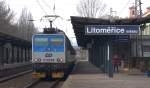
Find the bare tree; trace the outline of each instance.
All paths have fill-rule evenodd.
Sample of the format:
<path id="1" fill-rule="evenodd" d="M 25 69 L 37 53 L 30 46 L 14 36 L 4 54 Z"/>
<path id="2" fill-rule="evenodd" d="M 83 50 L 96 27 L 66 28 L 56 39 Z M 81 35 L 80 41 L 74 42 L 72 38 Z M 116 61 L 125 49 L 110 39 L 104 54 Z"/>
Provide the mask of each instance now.
<path id="1" fill-rule="evenodd" d="M 10 6 L 7 6 L 4 0 L 2 1 L 0 1 L 0 32 L 11 35 L 13 36 L 22 38 L 27 40 L 31 40 L 32 33 L 33 34 L 37 32 L 37 31 L 34 26 L 33 22 L 32 22 L 27 21 L 33 19 L 32 14 L 30 12 L 29 13 L 25 7 L 22 11 L 22 13 L 19 19 L 18 23 L 14 23 L 14 12 L 8 7 Z"/>
<path id="2" fill-rule="evenodd" d="M 5 20 L 5 22 L 10 23 L 13 21 L 14 15 L 13 11 L 9 8 L 10 7 L 6 5 L 5 1 L 0 1 L 0 18 L 1 20 Z"/>
<path id="3" fill-rule="evenodd" d="M 20 29 L 18 29 L 20 33 L 20 35 L 23 39 L 30 40 L 31 40 L 32 35 L 35 33 L 36 33 L 37 29 L 35 27 L 33 22 L 29 21 L 30 20 L 34 19 L 33 18 L 31 13 L 26 10 L 28 9 L 24 8 L 23 7 L 22 12 L 18 21 L 18 28 Z"/>
<path id="4" fill-rule="evenodd" d="M 100 0 L 80 0 L 79 4 L 77 6 L 77 12 L 78 12 L 80 16 L 87 17 L 91 17 L 96 18 L 101 16 L 101 14 L 102 16 L 106 8 L 106 4 L 105 4 Z"/>
<path id="5" fill-rule="evenodd" d="M 8 32 L 12 30 L 9 29 L 9 25 L 10 27 L 13 22 L 14 15 L 13 11 L 9 8 L 10 7 L 6 5 L 5 1 L 0 1 L 0 31 L 6 33 L 10 33 Z"/>
<path id="6" fill-rule="evenodd" d="M 37 33 L 38 31 L 35 27 L 33 21 L 28 21 L 28 27 L 27 25 L 28 28 L 27 33 L 28 37 L 27 35 L 28 40 L 31 40 L 33 34 Z M 32 14 L 29 12 L 28 15 L 28 20 L 32 20 L 33 18 Z"/>

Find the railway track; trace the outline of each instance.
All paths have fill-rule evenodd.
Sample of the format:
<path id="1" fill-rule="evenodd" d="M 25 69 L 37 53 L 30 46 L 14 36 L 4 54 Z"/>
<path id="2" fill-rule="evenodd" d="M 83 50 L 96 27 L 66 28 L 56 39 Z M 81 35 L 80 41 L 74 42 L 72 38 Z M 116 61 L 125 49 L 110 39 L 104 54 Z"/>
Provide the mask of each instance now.
<path id="1" fill-rule="evenodd" d="M 27 70 L 29 71 L 26 71 L 16 74 L 6 77 L 0 79 L 0 83 L 3 83 L 8 81 L 22 76 L 28 74 L 32 72 L 32 70 Z"/>
<path id="2" fill-rule="evenodd" d="M 32 73 L 28 72 L 30 73 L 23 74 L 16 77 L 10 78 L 6 80 L 4 80 L 4 81 L 0 83 L 0 88 L 22 88 L 30 83 L 32 83 L 32 82 L 37 80 L 32 78 Z"/>
<path id="3" fill-rule="evenodd" d="M 36 81 L 35 81 L 32 83 L 24 87 L 25 88 L 57 88 L 59 84 L 60 83 L 61 83 L 63 82 L 59 80 L 53 81 L 44 81 L 38 80 Z"/>

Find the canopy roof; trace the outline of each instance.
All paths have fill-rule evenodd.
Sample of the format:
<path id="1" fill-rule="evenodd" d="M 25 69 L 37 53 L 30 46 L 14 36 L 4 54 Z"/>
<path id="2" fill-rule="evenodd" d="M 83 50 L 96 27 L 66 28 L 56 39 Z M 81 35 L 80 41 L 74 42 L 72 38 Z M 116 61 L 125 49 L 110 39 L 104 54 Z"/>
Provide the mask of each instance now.
<path id="1" fill-rule="evenodd" d="M 150 23 L 150 16 L 144 18 L 138 19 L 140 18 L 128 19 L 129 18 L 125 19 L 118 19 L 111 21 L 107 19 L 98 18 L 94 18 L 82 17 L 71 16 L 71 20 L 73 27 L 74 31 L 77 41 L 78 45 L 82 47 L 86 47 L 87 43 L 93 42 L 92 41 L 92 39 L 95 39 L 100 38 L 105 40 L 108 36 L 108 35 L 103 36 L 105 35 L 96 36 L 92 35 L 89 36 L 85 35 L 85 25 L 138 25 L 146 23 Z"/>
<path id="2" fill-rule="evenodd" d="M 21 39 L 7 34 L 3 33 L 0 32 L 0 44 L 7 43 L 8 43 L 8 42 L 13 44 L 16 45 L 22 46 L 31 47 L 31 42 L 26 40 Z"/>

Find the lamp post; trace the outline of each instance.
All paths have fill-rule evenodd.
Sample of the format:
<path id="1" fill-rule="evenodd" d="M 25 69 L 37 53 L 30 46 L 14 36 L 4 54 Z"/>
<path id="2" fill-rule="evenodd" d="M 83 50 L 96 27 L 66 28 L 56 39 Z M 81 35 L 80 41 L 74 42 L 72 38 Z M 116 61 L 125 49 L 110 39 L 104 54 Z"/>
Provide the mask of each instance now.
<path id="1" fill-rule="evenodd" d="M 27 40 L 30 40 L 32 35 L 30 32 L 31 32 L 29 28 L 27 30 Z M 37 20 L 30 19 L 26 21 L 32 22 Z M 31 23 L 30 22 L 30 24 L 31 24 Z"/>
<path id="2" fill-rule="evenodd" d="M 143 28 L 141 27 L 140 26 L 140 30 L 141 42 L 141 55 L 143 58 L 143 43 L 142 32 Z M 140 16 L 140 21 L 142 18 L 142 13 L 141 4 L 142 6 L 141 0 L 139 0 L 139 4 Z"/>
<path id="3" fill-rule="evenodd" d="M 108 41 L 107 41 L 107 61 L 108 61 L 108 75 L 111 78 L 113 77 L 113 65 L 112 65 L 112 42 L 111 42 L 111 36 L 108 37 Z M 110 17 L 109 20 L 110 20 L 110 25 L 111 25 L 111 22 L 113 22 L 112 14 L 114 11 L 112 10 L 112 8 L 110 8 Z M 111 27 L 111 26 L 110 26 Z"/>

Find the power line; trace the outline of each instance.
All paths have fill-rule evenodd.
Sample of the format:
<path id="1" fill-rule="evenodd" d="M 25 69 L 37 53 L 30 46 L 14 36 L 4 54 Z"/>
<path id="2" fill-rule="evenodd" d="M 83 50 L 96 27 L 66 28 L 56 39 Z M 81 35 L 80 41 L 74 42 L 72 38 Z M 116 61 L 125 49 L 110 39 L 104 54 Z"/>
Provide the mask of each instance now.
<path id="1" fill-rule="evenodd" d="M 45 14 L 47 14 L 47 13 L 44 9 L 42 5 L 40 4 L 39 0 L 36 0 L 36 1 Z"/>
<path id="2" fill-rule="evenodd" d="M 128 0 L 128 1 L 122 9 L 120 10 L 119 15 L 121 15 L 126 7 L 127 7 L 130 2 L 130 0 Z"/>
<path id="3" fill-rule="evenodd" d="M 51 9 L 50 5 L 47 4 L 45 0 L 42 0 L 42 1 L 45 5 L 46 6 L 50 9 Z"/>
<path id="4" fill-rule="evenodd" d="M 56 7 L 55 6 L 55 0 L 54 1 L 53 13 L 56 14 L 55 11 Z"/>
<path id="5" fill-rule="evenodd" d="M 41 1 L 46 5 L 44 6 L 47 6 L 51 11 L 51 8 L 49 4 L 46 4 L 48 3 L 44 0 Z M 55 4 L 55 0 L 54 1 L 53 12 L 55 15 L 55 11 L 56 7 Z"/>

